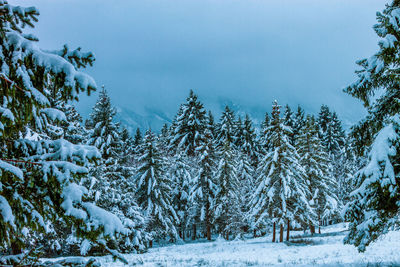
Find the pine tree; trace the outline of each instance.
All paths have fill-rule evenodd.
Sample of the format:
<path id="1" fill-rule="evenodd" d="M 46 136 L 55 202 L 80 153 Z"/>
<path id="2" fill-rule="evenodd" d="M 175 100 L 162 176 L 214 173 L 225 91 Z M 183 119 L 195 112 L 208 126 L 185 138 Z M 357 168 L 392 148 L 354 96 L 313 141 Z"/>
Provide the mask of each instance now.
<path id="1" fill-rule="evenodd" d="M 302 109 L 299 105 L 295 114 L 294 113 L 293 131 L 293 137 L 295 141 L 297 141 L 296 140 L 300 134 L 301 131 L 305 124 L 305 113 L 303 109 Z"/>
<path id="2" fill-rule="evenodd" d="M 360 67 L 356 72 L 359 80 L 346 88 L 346 92 L 362 101 L 368 112 L 366 118 L 353 128 L 353 134 L 356 138 L 357 151 L 362 155 L 369 150 L 367 162 L 355 177 L 356 190 L 352 192 L 352 200 L 347 206 L 346 216 L 350 221 L 350 231 L 345 241 L 347 243 L 354 244 L 360 251 L 364 251 L 368 245 L 390 229 L 398 227 L 399 201 L 399 174 L 397 166 L 399 159 L 397 155 L 399 138 L 398 131 L 398 124 L 400 84 L 396 74 L 398 70 L 398 61 L 400 50 L 399 34 L 400 30 L 400 2 L 395 0 L 385 6 L 384 12 L 377 12 L 378 23 L 374 26 L 374 30 L 381 39 L 378 52 L 371 57 L 357 62 Z M 373 97 L 378 91 L 379 97 Z"/>
<path id="3" fill-rule="evenodd" d="M 218 188 L 216 179 L 214 177 L 216 170 L 216 161 L 215 146 L 211 130 L 207 129 L 202 144 L 198 149 L 198 156 L 197 160 L 199 169 L 197 175 L 194 177 L 193 186 L 191 190 L 191 202 L 196 205 L 194 217 L 204 223 L 205 227 L 206 236 L 208 240 L 211 240 L 211 232 L 213 227 L 212 224 L 214 220 L 214 213 L 212 209 L 214 204 Z"/>
<path id="4" fill-rule="evenodd" d="M 235 123 L 234 130 L 233 134 L 234 144 L 236 147 L 241 147 L 244 143 L 244 131 L 243 127 L 244 127 L 242 120 L 240 116 L 239 115 Z"/>
<path id="5" fill-rule="evenodd" d="M 268 153 L 272 148 L 272 145 L 270 137 L 271 132 L 270 132 L 272 128 L 271 127 L 271 121 L 270 117 L 268 113 L 266 113 L 265 116 L 264 120 L 262 124 L 262 130 L 260 140 L 261 151 L 262 150 L 264 154 Z"/>
<path id="6" fill-rule="evenodd" d="M 287 104 L 285 107 L 283 118 L 283 124 L 289 127 L 292 129 L 292 133 L 290 135 L 290 140 L 292 144 L 293 146 L 295 141 L 294 139 L 294 135 L 293 132 L 294 122 L 295 124 L 293 117 L 294 115 L 289 105 Z"/>
<path id="7" fill-rule="evenodd" d="M 319 134 L 320 139 L 322 140 L 324 139 L 324 135 L 327 130 L 329 124 L 331 120 L 331 113 L 329 107 L 326 105 L 322 105 L 320 109 L 319 116 L 318 116 Z"/>
<path id="8" fill-rule="evenodd" d="M 322 220 L 330 218 L 337 210 L 338 206 L 337 195 L 337 184 L 332 175 L 329 155 L 325 151 L 318 136 L 318 126 L 313 116 L 307 116 L 306 123 L 298 139 L 297 144 L 298 152 L 301 159 L 300 164 L 304 167 L 307 180 L 308 193 L 309 201 L 314 209 L 320 226 L 322 221 Z M 307 218 L 311 229 L 311 233 L 315 233 L 314 220 L 311 213 L 308 220 L 307 216 L 303 222 L 307 222 Z"/>
<path id="9" fill-rule="evenodd" d="M 97 245 L 107 249 L 107 242 L 129 232 L 117 217 L 87 201 L 87 189 L 80 185 L 81 179 L 87 175 L 89 162 L 99 158 L 100 154 L 95 147 L 83 145 L 75 145 L 64 139 L 54 139 L 46 134 L 50 122 L 66 116 L 63 112 L 50 106 L 54 96 L 46 89 L 52 87 L 52 92 L 56 94 L 60 92 L 63 101 L 78 100 L 78 92 L 89 92 L 95 89 L 96 85 L 93 79 L 77 69 L 93 64 L 94 56 L 90 53 L 83 53 L 80 49 L 70 50 L 66 45 L 63 50 L 50 52 L 40 49 L 37 45 L 37 38 L 32 35 L 22 34 L 25 26 L 33 27 L 39 14 L 38 10 L 33 7 L 27 8 L 10 6 L 5 0 L 0 5 L 0 36 L 0 63 L 2 67 L 0 93 L 1 97 L 0 102 L 0 144 L 2 148 L 0 155 L 0 208 L 0 245 L 12 249 L 12 254 L 19 254 L 31 244 L 30 233 L 44 233 L 50 224 L 61 218 L 70 227 L 74 229 L 74 235 L 86 240 L 85 244 Z M 16 166 L 12 166 L 13 160 L 21 160 L 25 162 Z M 30 264 L 28 256 L 23 264 Z"/>
<path id="10" fill-rule="evenodd" d="M 90 115 L 90 124 L 93 125 L 93 129 L 91 129 L 89 136 L 88 144 L 96 146 L 102 154 L 102 158 L 108 163 L 109 163 L 116 158 L 121 145 L 120 141 L 118 125 L 113 121 L 116 111 L 112 106 L 110 98 L 107 93 L 104 87 L 99 94 L 99 98 L 94 107 L 93 106 L 93 111 Z"/>
<path id="11" fill-rule="evenodd" d="M 366 247 L 372 242 L 378 239 L 380 235 L 387 233 L 390 230 L 399 228 L 399 222 L 398 218 L 399 210 L 399 181 L 397 171 L 397 165 L 399 161 L 399 148 L 400 120 L 397 114 L 377 135 L 369 153 L 367 164 L 355 175 L 355 183 L 356 189 L 351 193 L 352 197 L 350 201 L 346 206 L 346 217 L 350 220 L 349 233 L 345 239 L 345 243 L 352 244 L 356 246 L 361 251 L 365 251 Z"/>
<path id="12" fill-rule="evenodd" d="M 219 164 L 216 170 L 215 176 L 218 189 L 215 199 L 214 208 L 216 225 L 220 234 L 221 233 L 227 240 L 232 232 L 230 225 L 232 219 L 235 219 L 235 215 L 240 211 L 240 207 L 238 205 L 237 193 L 238 187 L 238 182 L 235 158 L 234 153 L 235 153 L 231 143 L 229 143 L 229 134 L 226 134 L 225 144 L 221 147 L 220 147 L 218 152 Z"/>
<path id="13" fill-rule="evenodd" d="M 158 149 L 156 137 L 151 130 L 147 131 L 140 149 L 140 156 L 138 160 L 140 165 L 136 181 L 137 187 L 136 195 L 139 206 L 144 210 L 146 215 L 152 217 L 147 230 L 152 232 L 155 238 L 162 238 L 168 236 L 177 237 L 178 235 L 175 226 L 175 222 L 180 222 L 172 205 L 171 198 L 171 180 L 169 180 L 164 168 L 165 162 Z"/>
<path id="14" fill-rule="evenodd" d="M 142 135 L 139 127 L 138 129 L 137 127 L 136 132 L 134 138 L 134 139 L 133 143 L 134 147 L 138 147 L 141 143 L 143 138 L 142 139 Z"/>
<path id="15" fill-rule="evenodd" d="M 273 226 L 273 241 L 275 241 L 275 229 L 276 223 L 280 228 L 280 241 L 283 242 L 283 230 L 284 224 L 288 223 L 288 231 L 291 223 L 294 223 L 299 214 L 304 214 L 311 211 L 306 194 L 306 187 L 305 172 L 299 162 L 300 160 L 295 148 L 290 144 L 289 137 L 291 129 L 281 123 L 279 107 L 275 100 L 273 107 L 272 118 L 270 129 L 270 135 L 272 146 L 272 151 L 266 154 L 260 163 L 258 170 L 257 187 L 252 197 L 251 206 L 252 206 L 251 213 L 255 220 L 255 227 L 264 227 L 268 222 L 269 218 L 272 218 Z"/>
<path id="16" fill-rule="evenodd" d="M 243 143 L 239 148 L 243 154 L 244 153 L 248 158 L 252 166 L 255 167 L 257 166 L 259 158 L 259 154 L 260 150 L 258 141 L 256 133 L 249 115 L 246 114 L 245 119 L 243 123 L 243 136 L 242 134 Z"/>
<path id="17" fill-rule="evenodd" d="M 172 183 L 171 201 L 175 211 L 179 219 L 178 232 L 181 239 L 185 240 L 185 232 L 191 218 L 192 202 L 190 198 L 190 194 L 193 172 L 193 163 L 189 159 L 184 153 L 183 151 L 172 156 L 168 165 L 168 176 Z"/>
<path id="18" fill-rule="evenodd" d="M 220 121 L 217 128 L 217 134 L 216 138 L 218 145 L 218 146 L 222 147 L 226 145 L 227 144 L 234 144 L 235 140 L 235 133 L 236 129 L 235 116 L 233 111 L 227 106 L 226 106 L 224 111 L 222 113 Z"/>
<path id="19" fill-rule="evenodd" d="M 325 131 L 321 132 L 321 139 L 324 146 L 331 157 L 334 161 L 341 153 L 341 151 L 344 147 L 345 141 L 345 135 L 340 121 L 337 116 L 336 112 L 331 112 L 328 117 L 328 121 L 326 125 Z"/>
<path id="20" fill-rule="evenodd" d="M 90 124 L 95 127 L 90 130 L 88 143 L 97 147 L 102 153 L 102 159 L 97 166 L 92 166 L 90 172 L 92 176 L 90 180 L 86 181 L 89 187 L 89 193 L 94 201 L 101 207 L 117 215 L 128 229 L 131 229 L 131 234 L 125 240 L 117 240 L 118 246 L 121 251 L 127 252 L 144 249 L 146 241 L 148 237 L 144 232 L 146 225 L 146 219 L 136 202 L 135 192 L 133 160 L 132 155 L 133 149 L 132 145 L 133 141 L 130 137 L 127 129 L 119 130 L 119 125 L 114 122 L 115 110 L 111 103 L 111 100 L 103 86 L 102 90 L 90 116 Z"/>
<path id="21" fill-rule="evenodd" d="M 191 157 L 195 156 L 196 148 L 200 145 L 203 135 L 205 127 L 205 117 L 206 113 L 204 109 L 202 104 L 198 101 L 197 97 L 191 89 L 189 96 L 186 101 L 186 103 L 182 105 L 174 122 L 172 128 L 174 130 L 170 144 L 170 147 L 174 150 L 178 151 L 180 150 L 184 150 L 185 154 Z"/>

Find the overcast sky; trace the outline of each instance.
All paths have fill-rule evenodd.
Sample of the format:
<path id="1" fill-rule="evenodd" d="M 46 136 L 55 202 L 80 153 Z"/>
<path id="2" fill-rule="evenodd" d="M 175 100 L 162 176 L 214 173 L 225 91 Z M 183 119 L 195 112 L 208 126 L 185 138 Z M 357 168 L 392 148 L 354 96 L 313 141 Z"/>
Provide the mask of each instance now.
<path id="1" fill-rule="evenodd" d="M 140 111 L 146 106 L 156 107 L 174 114 L 192 87 L 206 103 L 222 97 L 232 100 L 240 105 L 270 109 L 272 100 L 276 99 L 283 104 L 288 103 L 294 107 L 299 103 L 310 112 L 317 112 L 323 102 L 336 110 L 343 119 L 356 122 L 364 113 L 360 103 L 342 92 L 343 87 L 354 81 L 355 60 L 372 55 L 377 49 L 377 38 L 372 28 L 376 21 L 376 12 L 383 9 L 387 0 L 262 0 L 111 0 L 13 0 L 9 3 L 27 6 L 34 5 L 40 9 L 41 16 L 34 32 L 39 38 L 41 47 L 47 49 L 56 49 L 67 43 L 74 48 L 78 46 L 95 53 L 96 59 L 94 66 L 86 71 L 96 79 L 98 85 L 104 84 L 109 91 L 114 104 Z M 86 115 L 96 100 L 96 96 L 82 98 L 78 108 Z"/>

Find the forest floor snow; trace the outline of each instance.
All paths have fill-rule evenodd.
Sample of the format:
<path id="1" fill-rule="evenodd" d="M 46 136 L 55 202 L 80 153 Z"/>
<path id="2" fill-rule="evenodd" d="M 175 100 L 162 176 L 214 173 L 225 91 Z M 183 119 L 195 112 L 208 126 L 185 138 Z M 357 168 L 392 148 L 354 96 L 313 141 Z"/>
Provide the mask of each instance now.
<path id="1" fill-rule="evenodd" d="M 292 232 L 291 242 L 277 243 L 271 243 L 271 236 L 235 241 L 226 241 L 219 239 L 212 242 L 202 242 L 171 245 L 149 249 L 147 253 L 138 255 L 136 254 L 124 255 L 130 266 L 227 266 L 351 266 L 400 266 L 400 232 L 391 232 L 381 238 L 376 242 L 370 245 L 364 253 L 359 253 L 354 246 L 342 244 L 347 231 L 345 224 L 337 224 L 322 228 L 322 233 L 313 236 L 305 235 L 301 232 Z M 125 266 L 120 262 L 114 262 L 110 256 L 96 258 L 104 266 Z"/>

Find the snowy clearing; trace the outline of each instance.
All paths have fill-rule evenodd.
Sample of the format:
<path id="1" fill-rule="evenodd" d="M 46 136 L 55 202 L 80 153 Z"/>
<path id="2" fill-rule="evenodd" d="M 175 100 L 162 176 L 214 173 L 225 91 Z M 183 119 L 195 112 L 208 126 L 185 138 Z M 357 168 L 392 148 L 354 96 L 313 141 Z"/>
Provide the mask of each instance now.
<path id="1" fill-rule="evenodd" d="M 228 241 L 218 240 L 213 242 L 195 243 L 179 245 L 173 245 L 150 249 L 148 253 L 140 255 L 125 255 L 130 265 L 149 266 L 269 266 L 273 265 L 278 266 L 394 266 L 400 265 L 400 232 L 391 232 L 369 247 L 365 253 L 358 253 L 354 246 L 343 244 L 343 239 L 346 233 L 344 223 L 323 228 L 321 235 L 310 237 L 299 232 L 294 232 L 292 241 L 288 243 L 271 243 L 270 236 L 246 240 L 234 241 Z M 103 266 L 125 266 L 120 262 L 114 262 L 111 256 L 97 258 Z"/>

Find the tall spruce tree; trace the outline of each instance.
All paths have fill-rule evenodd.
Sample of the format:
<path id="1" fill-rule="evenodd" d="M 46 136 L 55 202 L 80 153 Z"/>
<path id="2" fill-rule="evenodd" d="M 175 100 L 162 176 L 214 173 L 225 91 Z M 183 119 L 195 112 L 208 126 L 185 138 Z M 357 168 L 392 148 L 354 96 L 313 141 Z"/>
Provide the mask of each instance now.
<path id="1" fill-rule="evenodd" d="M 206 236 L 208 240 L 211 240 L 211 234 L 213 226 L 213 222 L 215 217 L 214 214 L 213 207 L 218 190 L 217 182 L 215 177 L 216 167 L 216 163 L 215 144 L 211 130 L 207 129 L 202 144 L 198 149 L 198 158 L 196 159 L 198 162 L 198 173 L 194 176 L 193 186 L 191 190 L 191 202 L 195 204 L 195 212 L 194 216 L 204 224 Z"/>
<path id="2" fill-rule="evenodd" d="M 229 237 L 232 232 L 230 225 L 231 223 L 230 219 L 235 219 L 236 215 L 240 208 L 238 205 L 238 181 L 234 149 L 232 148 L 233 144 L 229 143 L 229 135 L 226 135 L 225 144 L 219 147 L 218 152 L 219 163 L 216 170 L 215 176 L 218 189 L 215 199 L 214 205 L 215 221 L 219 233 L 223 235 L 225 239 L 229 239 Z"/>
<path id="3" fill-rule="evenodd" d="M 292 133 L 290 133 L 290 140 L 293 146 L 294 144 L 294 135 L 293 131 L 294 123 L 294 116 L 293 112 L 288 104 L 286 104 L 283 116 L 283 121 L 284 125 L 288 126 L 291 130 L 292 128 Z"/>
<path id="4" fill-rule="evenodd" d="M 0 96 L 0 143 L 2 148 L 0 155 L 0 245 L 11 249 L 13 254 L 19 254 L 32 243 L 28 233 L 45 232 L 51 224 L 60 218 L 70 227 L 75 229 L 74 235 L 87 241 L 86 243 L 107 247 L 106 241 L 114 239 L 128 232 L 116 216 L 96 206 L 87 199 L 87 188 L 80 185 L 81 179 L 87 175 L 89 162 L 99 158 L 100 154 L 95 147 L 83 145 L 75 145 L 64 139 L 54 139 L 45 135 L 49 122 L 66 116 L 62 111 L 50 106 L 53 96 L 48 89 L 51 85 L 54 93 L 60 93 L 63 101 L 76 100 L 79 92 L 89 92 L 95 89 L 96 85 L 93 79 L 77 69 L 93 64 L 94 56 L 90 53 L 83 53 L 80 49 L 70 50 L 66 45 L 63 50 L 51 52 L 39 49 L 36 36 L 23 34 L 25 27 L 33 27 L 39 14 L 38 10 L 33 7 L 26 8 L 9 5 L 5 0 L 0 5 L 0 52 L 1 77 Z M 22 262 L 20 257 L 16 262 L 9 262 L 4 264 L 29 264 L 30 257 L 26 256 Z M 16 160 L 21 160 L 25 162 L 17 166 L 11 165 Z M 27 134 L 34 136 L 38 138 L 27 138 Z M 16 257 L 7 257 L 12 261 Z"/>
<path id="5" fill-rule="evenodd" d="M 190 198 L 190 191 L 192 187 L 193 178 L 193 163 L 190 159 L 185 153 L 181 151 L 181 152 L 171 156 L 168 165 L 168 169 L 167 174 L 172 183 L 171 201 L 175 211 L 179 219 L 178 232 L 180 238 L 184 240 L 187 227 L 192 218 L 191 216 L 192 214 L 193 204 Z"/>
<path id="6" fill-rule="evenodd" d="M 216 139 L 219 147 L 222 147 L 228 144 L 230 145 L 235 143 L 235 133 L 236 129 L 235 116 L 234 112 L 227 106 L 225 106 L 225 108 L 223 112 L 222 113 L 220 121 L 217 128 L 217 135 Z"/>
<path id="7" fill-rule="evenodd" d="M 272 147 L 272 151 L 268 152 L 259 164 L 256 190 L 254 192 L 251 203 L 252 207 L 251 212 L 255 219 L 255 227 L 265 226 L 272 217 L 273 227 L 273 242 L 275 242 L 275 229 L 276 223 L 280 228 L 280 242 L 283 242 L 283 226 L 288 223 L 288 234 L 290 225 L 296 222 L 296 218 L 300 215 L 311 211 L 306 194 L 306 187 L 305 172 L 303 168 L 300 164 L 300 159 L 295 148 L 290 143 L 289 137 L 292 130 L 283 124 L 280 115 L 280 109 L 276 101 L 273 103 L 272 120 L 270 130 L 269 128 Z"/>
<path id="8" fill-rule="evenodd" d="M 351 193 L 352 198 L 347 207 L 346 215 L 350 222 L 350 231 L 345 241 L 358 247 L 359 251 L 364 251 L 368 245 L 390 229 L 399 227 L 399 178 L 398 163 L 399 125 L 398 116 L 400 109 L 399 99 L 400 93 L 400 82 L 397 74 L 399 70 L 398 60 L 400 52 L 400 2 L 396 0 L 389 3 L 383 11 L 377 13 L 378 23 L 373 27 L 380 39 L 378 52 L 371 57 L 357 62 L 360 67 L 356 72 L 358 76 L 358 80 L 344 90 L 349 94 L 361 100 L 368 111 L 368 115 L 352 130 L 355 137 L 360 154 L 364 154 L 369 150 L 367 164 L 356 174 L 355 179 L 357 189 Z M 378 90 L 379 97 L 373 97 Z"/>
<path id="9" fill-rule="evenodd" d="M 150 231 L 156 239 L 163 238 L 168 236 L 177 237 L 178 235 L 175 226 L 175 224 L 180 222 L 171 202 L 172 181 L 168 177 L 165 170 L 165 160 L 161 155 L 157 146 L 157 142 L 155 134 L 150 130 L 148 130 L 145 135 L 143 142 L 140 148 L 140 155 L 138 161 L 140 165 L 138 169 L 138 172 L 136 180 L 137 188 L 136 195 L 139 206 L 144 210 L 146 215 L 150 217 L 150 221 L 148 225 L 148 231 Z"/>
<path id="10" fill-rule="evenodd" d="M 299 105 L 295 114 L 294 113 L 293 125 L 293 129 L 292 127 L 293 133 L 293 137 L 295 141 L 300 134 L 301 131 L 305 124 L 305 113 L 303 109 Z"/>
<path id="11" fill-rule="evenodd" d="M 337 184 L 333 177 L 332 178 L 330 159 L 323 146 L 318 136 L 318 126 L 314 116 L 307 116 L 306 122 L 297 141 L 298 152 L 301 159 L 300 164 L 304 167 L 307 180 L 307 195 L 309 198 L 309 202 L 315 211 L 317 218 L 314 218 L 313 213 L 306 216 L 304 222 L 307 222 L 307 218 L 311 229 L 311 234 L 315 233 L 314 223 L 318 218 L 319 226 L 321 226 L 322 220 L 330 218 L 337 210 L 338 206 L 337 195 Z"/>
<path id="12" fill-rule="evenodd" d="M 131 234 L 126 240 L 117 240 L 118 246 L 122 251 L 127 252 L 144 249 L 148 235 L 144 234 L 146 219 L 136 202 L 135 194 L 134 173 L 132 153 L 132 141 L 126 128 L 120 131 L 118 124 L 114 122 L 115 110 L 111 103 L 111 100 L 103 86 L 103 88 L 100 92 L 98 100 L 93 108 L 93 112 L 90 115 L 90 123 L 94 128 L 90 130 L 89 135 L 88 143 L 97 147 L 102 153 L 102 159 L 97 166 L 93 165 L 90 171 L 92 178 L 86 182 L 90 188 L 89 193 L 94 201 L 101 207 L 116 214 L 127 228 L 131 229 Z"/>
<path id="13" fill-rule="evenodd" d="M 181 107 L 175 120 L 172 127 L 174 131 L 172 137 L 170 144 L 171 148 L 176 151 L 183 150 L 185 154 L 191 157 L 195 156 L 196 148 L 200 146 L 201 140 L 202 139 L 205 127 L 205 117 L 206 113 L 204 109 L 203 104 L 199 102 L 197 95 L 191 90 L 189 95 L 185 102 Z"/>

